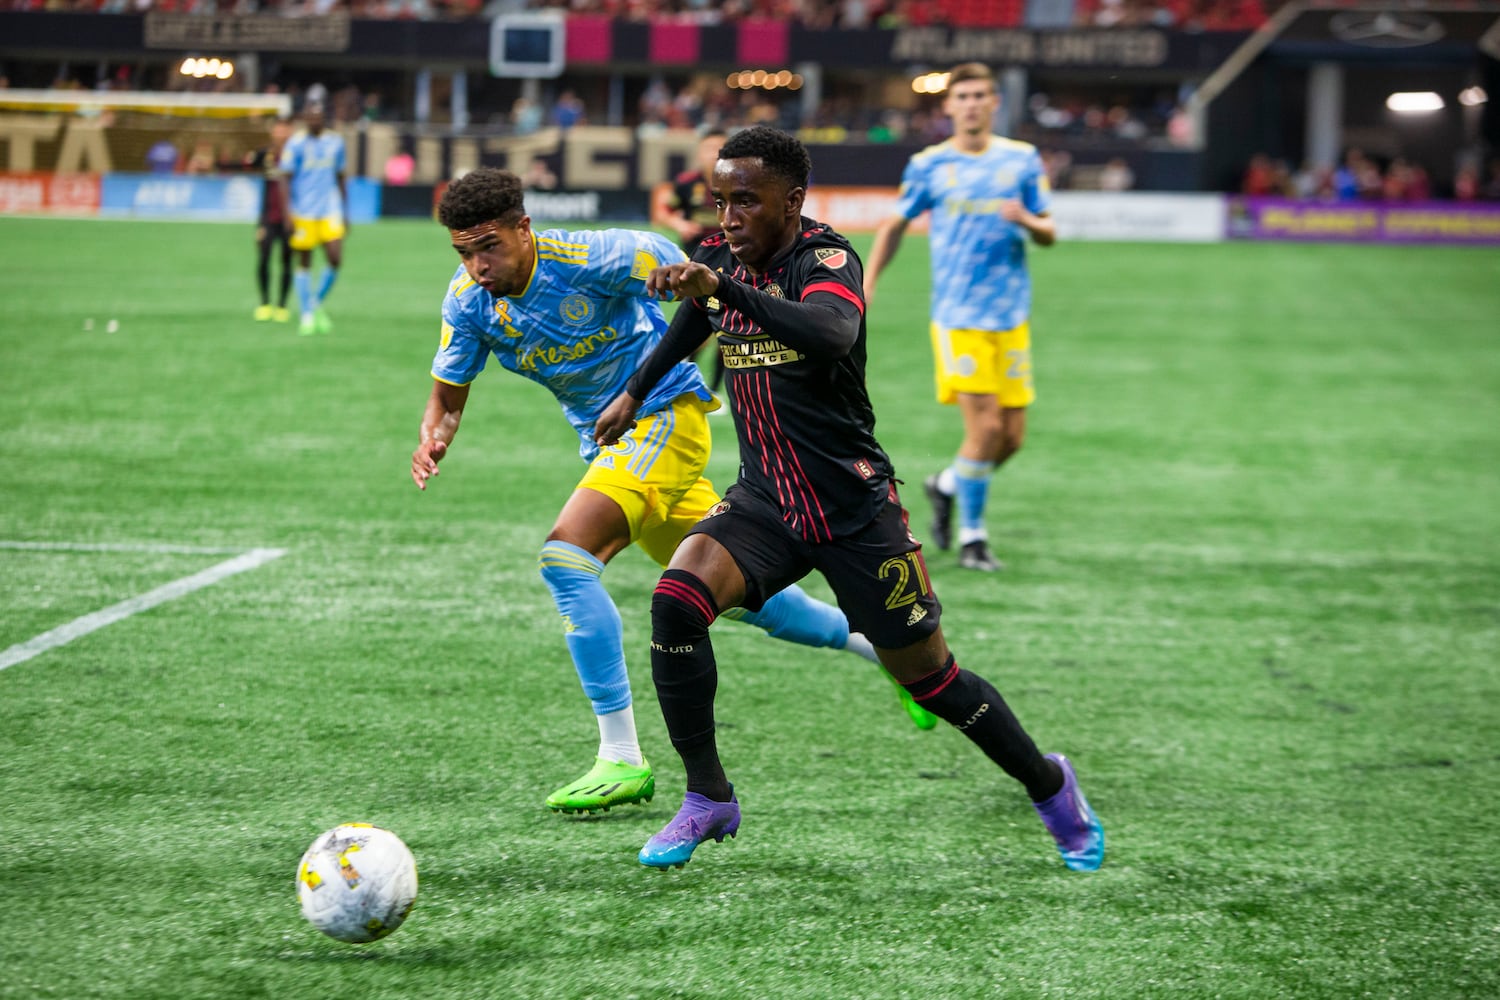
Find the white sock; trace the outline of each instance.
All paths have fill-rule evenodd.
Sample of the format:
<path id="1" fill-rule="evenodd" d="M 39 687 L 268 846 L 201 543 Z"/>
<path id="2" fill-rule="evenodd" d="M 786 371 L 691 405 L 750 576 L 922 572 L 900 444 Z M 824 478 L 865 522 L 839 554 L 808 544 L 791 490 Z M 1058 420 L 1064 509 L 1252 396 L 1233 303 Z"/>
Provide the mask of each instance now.
<path id="1" fill-rule="evenodd" d="M 950 497 L 955 495 L 957 491 L 956 475 L 951 465 L 942 469 L 937 478 L 937 487 L 940 492 Z"/>
<path id="2" fill-rule="evenodd" d="M 872 643 L 863 634 L 856 632 L 850 632 L 844 650 L 855 654 L 875 663 L 880 663 Z"/>
<path id="3" fill-rule="evenodd" d="M 961 527 L 959 539 L 960 546 L 966 545 L 976 541 L 987 541 L 987 530 L 982 527 L 977 529 L 973 528 Z"/>
<path id="4" fill-rule="evenodd" d="M 604 759 L 639 765 L 645 761 L 639 746 L 632 706 L 621 710 L 596 717 L 600 733 L 598 756 Z"/>

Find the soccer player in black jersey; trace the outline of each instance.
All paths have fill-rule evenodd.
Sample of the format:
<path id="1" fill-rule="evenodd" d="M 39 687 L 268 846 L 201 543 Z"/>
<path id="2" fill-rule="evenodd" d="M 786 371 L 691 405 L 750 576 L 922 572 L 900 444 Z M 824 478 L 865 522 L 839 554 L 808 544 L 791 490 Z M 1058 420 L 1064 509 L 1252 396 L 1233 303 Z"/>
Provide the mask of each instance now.
<path id="1" fill-rule="evenodd" d="M 695 168 L 677 175 L 665 203 L 659 206 L 652 221 L 675 232 L 684 251 L 691 257 L 707 237 L 718 233 L 717 212 L 710 186 L 718 152 L 728 133 L 719 127 L 702 133 L 696 151 Z M 722 358 L 715 349 L 709 380 L 710 388 L 717 393 L 723 383 L 724 367 Z M 725 412 L 717 409 L 716 414 Z"/>
<path id="2" fill-rule="evenodd" d="M 800 216 L 811 166 L 803 144 L 776 129 L 756 126 L 726 140 L 712 175 L 722 234 L 707 239 L 689 262 L 653 269 L 646 282 L 652 293 L 684 299 L 663 339 L 596 422 L 596 441 L 610 446 L 632 426 L 637 408 L 660 378 L 708 336 L 718 337 L 741 455 L 740 477 L 679 545 L 652 598 L 652 674 L 669 736 L 685 765 L 688 792 L 679 813 L 640 850 L 640 862 L 659 869 L 686 864 L 698 844 L 737 833 L 740 807 L 717 755 L 713 704 L 718 676 L 708 628 L 722 608 L 754 607 L 816 568 L 825 576 L 852 625 L 871 639 L 885 668 L 925 708 L 957 727 L 1025 788 L 1070 869 L 1094 870 L 1103 862 L 1104 831 L 1078 787 L 1070 761 L 1058 754 L 1042 755 L 990 682 L 957 665 L 939 627 L 940 607 L 899 499 L 892 464 L 873 435 L 874 417 L 865 386 L 866 338 L 861 262 L 848 241 L 825 225 Z"/>
<path id="3" fill-rule="evenodd" d="M 280 188 L 279 160 L 283 148 L 292 131 L 290 122 L 278 121 L 271 125 L 270 144 L 248 153 L 243 162 L 243 168 L 260 172 L 263 178 L 263 194 L 256 232 L 257 254 L 257 279 L 261 304 L 253 311 L 254 320 L 288 322 L 291 317 L 286 306 L 292 279 L 292 249 L 289 243 L 290 231 Z M 279 248 L 279 291 L 273 307 L 271 292 L 271 261 L 273 252 Z"/>

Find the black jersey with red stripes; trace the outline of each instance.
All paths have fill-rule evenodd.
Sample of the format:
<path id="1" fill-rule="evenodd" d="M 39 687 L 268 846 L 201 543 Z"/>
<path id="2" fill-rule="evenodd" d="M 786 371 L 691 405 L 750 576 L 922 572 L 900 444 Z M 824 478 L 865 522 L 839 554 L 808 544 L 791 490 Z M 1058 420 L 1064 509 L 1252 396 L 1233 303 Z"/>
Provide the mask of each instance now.
<path id="1" fill-rule="evenodd" d="M 259 224 L 269 226 L 280 225 L 284 222 L 282 201 L 279 191 L 280 180 L 278 154 L 274 147 L 264 147 L 255 150 L 245 156 L 244 168 L 258 172 L 262 175 L 263 190 L 259 220 Z"/>
<path id="2" fill-rule="evenodd" d="M 875 418 L 865 386 L 866 352 L 862 263 L 849 242 L 826 225 L 803 217 L 795 243 L 771 260 L 762 273 L 754 275 L 732 255 L 722 233 L 709 236 L 692 257 L 722 274 L 720 295 L 694 300 L 682 308 L 700 310 L 717 337 L 740 448 L 740 483 L 776 504 L 787 524 L 810 542 L 824 542 L 865 527 L 892 495 L 893 468 L 874 435 Z M 787 309 L 788 303 L 802 303 L 815 309 Z"/>

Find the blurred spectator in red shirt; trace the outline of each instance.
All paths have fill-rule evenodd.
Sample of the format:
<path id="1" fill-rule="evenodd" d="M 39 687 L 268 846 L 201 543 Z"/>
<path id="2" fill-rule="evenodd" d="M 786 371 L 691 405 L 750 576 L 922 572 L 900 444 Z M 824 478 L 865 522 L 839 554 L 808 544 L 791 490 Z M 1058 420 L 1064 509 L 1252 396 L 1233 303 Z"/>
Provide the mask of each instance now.
<path id="1" fill-rule="evenodd" d="M 1240 192 L 1248 196 L 1267 197 L 1279 194 L 1277 190 L 1272 161 L 1266 154 L 1258 153 L 1251 158 L 1242 180 Z"/>
<path id="2" fill-rule="evenodd" d="M 1479 176 L 1477 169 L 1472 164 L 1466 164 L 1458 168 L 1454 181 L 1454 199 L 1461 201 L 1473 201 L 1478 199 L 1480 193 Z"/>

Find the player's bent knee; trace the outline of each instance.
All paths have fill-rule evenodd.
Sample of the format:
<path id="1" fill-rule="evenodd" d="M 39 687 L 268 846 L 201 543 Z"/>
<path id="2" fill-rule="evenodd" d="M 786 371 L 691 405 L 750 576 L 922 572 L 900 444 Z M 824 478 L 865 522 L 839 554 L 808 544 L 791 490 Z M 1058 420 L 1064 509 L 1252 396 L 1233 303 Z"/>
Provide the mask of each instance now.
<path id="1" fill-rule="evenodd" d="M 548 540 L 542 547 L 538 555 L 538 570 L 544 582 L 558 600 L 582 588 L 598 582 L 603 570 L 603 563 L 582 548 L 560 540 Z"/>
<path id="2" fill-rule="evenodd" d="M 667 569 L 660 579 L 652 598 L 652 644 L 656 650 L 669 652 L 678 647 L 691 646 L 707 636 L 708 629 L 718 612 L 712 592 L 704 582 L 695 575 L 681 570 Z"/>

